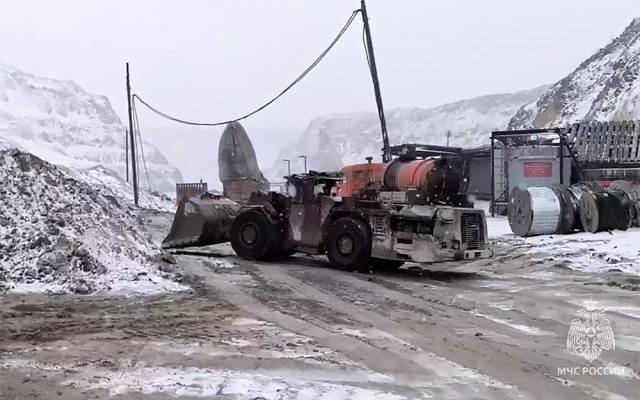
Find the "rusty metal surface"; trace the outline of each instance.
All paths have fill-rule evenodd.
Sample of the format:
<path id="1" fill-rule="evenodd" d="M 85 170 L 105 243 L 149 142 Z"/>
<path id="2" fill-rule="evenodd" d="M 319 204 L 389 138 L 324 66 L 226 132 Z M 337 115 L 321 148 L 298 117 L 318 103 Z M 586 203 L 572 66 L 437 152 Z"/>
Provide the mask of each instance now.
<path id="1" fill-rule="evenodd" d="M 461 171 L 457 168 L 453 168 L 448 164 L 446 159 L 439 157 L 429 159 L 405 161 L 398 158 L 389 164 L 385 172 L 384 181 L 385 186 L 388 190 L 395 191 L 405 191 L 409 189 L 416 189 L 427 202 L 432 202 L 446 200 L 460 191 Z"/>
<path id="2" fill-rule="evenodd" d="M 344 180 L 339 186 L 338 193 L 339 196 L 350 197 L 359 195 L 361 190 L 369 186 L 378 189 L 382 186 L 385 172 L 387 164 L 381 163 L 361 163 L 363 164 L 358 164 L 346 166 L 341 170 Z"/>

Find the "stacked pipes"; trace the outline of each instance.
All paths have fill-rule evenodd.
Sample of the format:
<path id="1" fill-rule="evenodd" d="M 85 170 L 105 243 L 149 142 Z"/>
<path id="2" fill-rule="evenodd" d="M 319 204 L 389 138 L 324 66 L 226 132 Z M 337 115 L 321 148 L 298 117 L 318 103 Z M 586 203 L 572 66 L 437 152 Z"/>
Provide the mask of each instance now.
<path id="1" fill-rule="evenodd" d="M 632 185 L 623 181 L 613 182 L 609 188 L 605 189 L 596 183 L 581 183 L 566 187 L 557 186 L 552 188 L 544 187 L 514 188 L 510 196 L 508 208 L 509 223 L 514 234 L 521 236 L 531 236 L 556 233 L 563 234 L 579 231 L 597 232 L 616 229 L 625 230 L 633 225 L 640 226 L 640 205 L 639 198 Z"/>

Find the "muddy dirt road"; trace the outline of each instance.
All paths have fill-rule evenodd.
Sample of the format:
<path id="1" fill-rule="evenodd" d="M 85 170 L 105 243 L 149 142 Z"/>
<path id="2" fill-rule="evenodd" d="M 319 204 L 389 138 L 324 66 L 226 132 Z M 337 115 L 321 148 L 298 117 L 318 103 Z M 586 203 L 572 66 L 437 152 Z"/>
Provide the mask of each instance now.
<path id="1" fill-rule="evenodd" d="M 192 292 L 139 298 L 5 295 L 0 300 L 0 399 L 162 399 L 166 398 L 273 399 L 562 399 L 638 399 L 640 385 L 640 300 L 638 279 L 618 273 L 591 275 L 574 271 L 551 259 L 533 260 L 523 247 L 501 242 L 495 258 L 462 265 L 443 264 L 427 271 L 410 268 L 391 273 L 356 274 L 333 270 L 323 258 L 293 257 L 273 264 L 253 263 L 237 259 L 227 244 L 176 255 L 176 268 Z M 606 307 L 605 314 L 615 335 L 615 349 L 605 350 L 592 362 L 567 350 L 568 330 L 579 309 Z M 152 230 L 159 236 L 168 229 L 170 215 L 149 215 Z"/>

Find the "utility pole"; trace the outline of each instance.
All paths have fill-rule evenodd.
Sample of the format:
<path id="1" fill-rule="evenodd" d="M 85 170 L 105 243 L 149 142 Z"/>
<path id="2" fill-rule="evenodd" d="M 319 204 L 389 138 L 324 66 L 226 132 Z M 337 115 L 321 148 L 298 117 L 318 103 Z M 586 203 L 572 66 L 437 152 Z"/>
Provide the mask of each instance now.
<path id="1" fill-rule="evenodd" d="M 127 61 L 126 66 L 126 85 L 127 93 L 128 109 L 129 131 L 130 144 L 131 152 L 131 156 L 132 176 L 134 192 L 134 204 L 137 208 L 138 204 L 138 189 L 137 170 L 135 150 L 135 142 L 133 129 L 132 106 L 131 88 L 130 83 L 129 68 L 129 64 Z"/>
<path id="2" fill-rule="evenodd" d="M 129 155 L 128 146 L 128 142 L 129 138 L 128 134 L 128 130 L 125 130 L 125 153 L 126 173 L 126 182 L 129 182 L 129 164 L 128 153 Z"/>
<path id="3" fill-rule="evenodd" d="M 371 34 L 365 0 L 361 0 L 361 10 L 364 26 L 366 41 L 368 63 L 373 83 L 377 107 L 381 126 L 383 141 L 383 162 L 387 162 L 391 161 L 390 147 L 382 99 L 375 58 L 373 47 Z"/>
<path id="4" fill-rule="evenodd" d="M 291 174 L 291 166 L 290 159 L 284 159 L 283 161 L 287 163 L 288 172 L 287 176 L 290 176 Z"/>
<path id="5" fill-rule="evenodd" d="M 451 132 L 452 131 L 448 130 L 446 132 L 446 146 L 448 147 L 450 146 L 450 142 Z"/>
<path id="6" fill-rule="evenodd" d="M 304 162 L 304 172 L 306 175 L 307 171 L 307 156 L 305 155 L 301 155 L 297 158 L 303 158 Z"/>

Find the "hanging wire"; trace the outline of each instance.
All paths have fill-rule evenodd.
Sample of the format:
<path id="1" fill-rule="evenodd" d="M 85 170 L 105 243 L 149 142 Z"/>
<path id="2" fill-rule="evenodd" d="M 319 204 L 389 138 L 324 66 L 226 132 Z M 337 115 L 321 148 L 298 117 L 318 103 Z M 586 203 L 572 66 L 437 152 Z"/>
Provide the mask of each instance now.
<path id="1" fill-rule="evenodd" d="M 369 52 L 368 47 L 366 41 L 366 29 L 363 25 L 362 35 L 362 39 L 365 52 L 366 59 L 367 63 L 370 73 L 372 73 L 372 69 L 371 62 L 369 56 Z"/>
<path id="2" fill-rule="evenodd" d="M 218 122 L 195 122 L 182 119 L 172 116 L 159 110 L 151 105 L 136 94 L 132 96 L 134 105 L 136 99 L 153 112 L 166 119 L 183 124 L 198 126 L 216 126 L 225 125 L 229 123 L 243 120 L 252 116 L 263 110 L 275 102 L 309 74 L 324 58 L 342 37 L 361 10 L 359 9 L 353 11 L 351 15 L 339 32 L 326 49 L 314 60 L 312 64 L 308 67 L 291 83 L 287 87 L 274 97 L 261 106 L 250 112 L 238 118 L 230 120 Z"/>
<path id="3" fill-rule="evenodd" d="M 142 140 L 141 137 L 138 117 L 136 108 L 135 107 L 135 103 L 132 103 L 132 111 L 134 126 L 134 133 L 137 135 L 138 139 L 139 152 L 142 158 L 143 164 L 145 170 L 145 174 L 149 192 L 152 192 L 152 188 L 150 182 L 150 180 L 143 148 Z"/>

